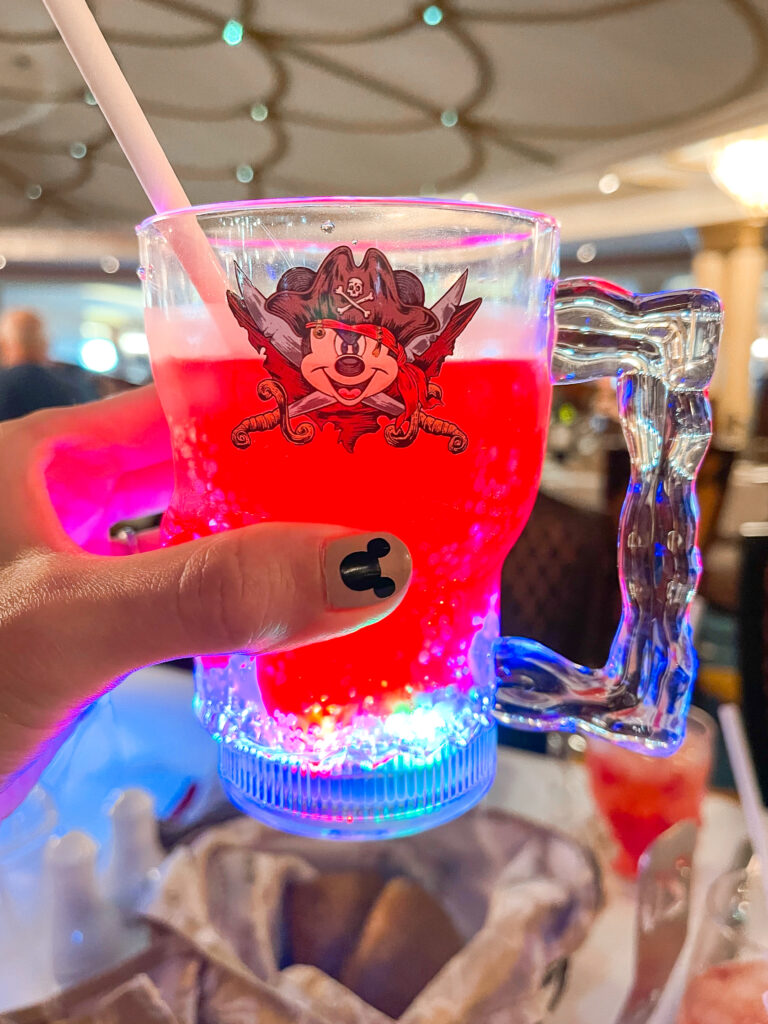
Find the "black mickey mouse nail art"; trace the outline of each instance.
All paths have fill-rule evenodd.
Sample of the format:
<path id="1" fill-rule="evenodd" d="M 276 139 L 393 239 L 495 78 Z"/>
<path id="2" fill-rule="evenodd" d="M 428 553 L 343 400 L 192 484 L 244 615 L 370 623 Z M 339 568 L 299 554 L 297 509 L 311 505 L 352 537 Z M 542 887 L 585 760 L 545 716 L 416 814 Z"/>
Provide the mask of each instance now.
<path id="1" fill-rule="evenodd" d="M 340 565 L 340 574 L 345 586 L 355 591 L 372 590 L 379 599 L 391 596 L 396 588 L 394 580 L 383 575 L 379 559 L 383 558 L 390 553 L 391 547 L 387 540 L 382 537 L 378 537 L 368 543 L 365 551 L 356 551 L 345 556 Z"/>
<path id="2" fill-rule="evenodd" d="M 407 585 L 411 571 L 410 552 L 399 539 L 389 534 L 359 534 L 340 538 L 329 543 L 326 550 L 326 583 L 329 603 L 333 608 L 362 607 L 392 596 Z"/>

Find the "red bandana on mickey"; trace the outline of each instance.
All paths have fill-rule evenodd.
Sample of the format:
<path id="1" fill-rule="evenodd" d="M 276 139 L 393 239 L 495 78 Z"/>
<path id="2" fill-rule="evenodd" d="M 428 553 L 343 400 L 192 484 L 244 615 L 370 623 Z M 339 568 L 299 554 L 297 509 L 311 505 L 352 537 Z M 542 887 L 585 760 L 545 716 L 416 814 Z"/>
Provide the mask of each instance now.
<path id="1" fill-rule="evenodd" d="M 460 303 L 467 278 L 466 271 L 430 309 L 424 306 L 424 287 L 414 273 L 393 269 L 382 252 L 369 248 L 358 268 L 350 248 L 342 246 L 327 254 L 317 271 L 297 266 L 283 273 L 275 292 L 266 299 L 238 267 L 239 296 L 228 291 L 229 306 L 254 347 L 265 354 L 265 367 L 270 376 L 258 385 L 257 396 L 272 406 L 243 420 L 231 433 L 236 447 L 249 447 L 251 433 L 277 428 L 293 443 L 307 443 L 329 422 L 338 430 L 340 443 L 350 452 L 361 435 L 379 430 L 385 418 L 384 439 L 397 448 L 412 444 L 420 431 L 447 436 L 450 452 L 464 452 L 469 439 L 457 425 L 428 412 L 440 403 L 442 391 L 434 379 L 482 300 Z"/>

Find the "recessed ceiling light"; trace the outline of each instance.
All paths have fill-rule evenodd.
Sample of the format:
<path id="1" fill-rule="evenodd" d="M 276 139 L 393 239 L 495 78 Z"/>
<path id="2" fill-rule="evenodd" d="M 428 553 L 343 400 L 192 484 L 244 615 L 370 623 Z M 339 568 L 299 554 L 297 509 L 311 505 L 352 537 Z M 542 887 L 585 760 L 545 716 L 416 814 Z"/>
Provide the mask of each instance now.
<path id="1" fill-rule="evenodd" d="M 593 261 L 597 254 L 597 247 L 592 243 L 584 243 L 577 248 L 576 255 L 577 260 L 582 263 L 588 263 Z"/>
<path id="2" fill-rule="evenodd" d="M 603 175 L 598 182 L 598 188 L 600 192 L 606 195 L 615 193 L 619 188 L 621 184 L 621 180 L 617 174 L 610 172 Z"/>
<path id="3" fill-rule="evenodd" d="M 243 41 L 244 29 L 242 23 L 234 19 L 230 19 L 226 24 L 222 32 L 222 38 L 225 43 L 230 46 L 237 46 Z"/>

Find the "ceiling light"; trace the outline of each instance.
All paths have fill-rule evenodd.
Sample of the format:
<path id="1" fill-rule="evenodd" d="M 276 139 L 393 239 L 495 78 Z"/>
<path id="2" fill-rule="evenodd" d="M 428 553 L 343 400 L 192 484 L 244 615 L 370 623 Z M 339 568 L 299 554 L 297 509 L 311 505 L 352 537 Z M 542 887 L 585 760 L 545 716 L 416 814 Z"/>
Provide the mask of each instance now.
<path id="1" fill-rule="evenodd" d="M 238 181 L 244 184 L 250 183 L 254 177 L 254 168 L 249 164 L 241 164 L 236 169 L 235 176 Z"/>
<path id="2" fill-rule="evenodd" d="M 86 104 L 90 106 L 94 106 L 97 105 L 97 101 L 93 94 L 90 90 L 86 88 L 83 94 L 83 99 Z"/>
<path id="3" fill-rule="evenodd" d="M 81 159 L 85 157 L 87 153 L 87 146 L 83 142 L 77 141 L 71 144 L 69 151 L 71 156 L 75 159 Z"/>
<path id="4" fill-rule="evenodd" d="M 242 41 L 244 33 L 244 29 L 242 23 L 234 19 L 230 19 L 226 24 L 222 32 L 222 38 L 225 43 L 230 46 L 238 46 Z"/>
<path id="5" fill-rule="evenodd" d="M 603 175 L 598 182 L 598 188 L 600 192 L 607 195 L 615 193 L 619 188 L 621 184 L 620 177 L 616 174 L 611 172 Z"/>
<path id="6" fill-rule="evenodd" d="M 754 210 L 768 211 L 768 134 L 760 137 L 744 138 L 729 142 L 716 152 L 710 162 L 710 173 L 716 184 L 744 206 Z"/>
<path id="7" fill-rule="evenodd" d="M 430 5 L 423 10 L 422 17 L 425 24 L 431 27 L 439 25 L 443 19 L 443 11 L 438 5 Z"/>
<path id="8" fill-rule="evenodd" d="M 444 127 L 452 127 L 457 124 L 459 119 L 457 111 L 454 109 L 447 109 L 441 112 L 440 118 L 441 122 Z"/>
<path id="9" fill-rule="evenodd" d="M 250 109 L 250 115 L 251 119 L 257 122 L 262 122 L 267 119 L 269 112 L 268 107 L 262 103 L 254 103 Z"/>
<path id="10" fill-rule="evenodd" d="M 764 360 L 768 359 L 768 337 L 758 337 L 752 342 L 751 349 L 751 354 L 755 359 Z"/>
<path id="11" fill-rule="evenodd" d="M 39 199 L 42 195 L 43 191 L 41 185 L 34 183 L 36 184 L 29 184 L 26 188 L 25 193 L 28 199 L 33 200 Z"/>

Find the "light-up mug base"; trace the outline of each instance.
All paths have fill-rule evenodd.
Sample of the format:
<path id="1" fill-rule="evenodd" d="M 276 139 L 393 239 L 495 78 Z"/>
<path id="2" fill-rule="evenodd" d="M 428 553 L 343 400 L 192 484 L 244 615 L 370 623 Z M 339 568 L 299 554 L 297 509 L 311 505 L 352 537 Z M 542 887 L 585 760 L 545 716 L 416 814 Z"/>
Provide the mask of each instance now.
<path id="1" fill-rule="evenodd" d="M 337 771 L 315 773 L 273 750 L 241 750 L 231 743 L 221 743 L 219 771 L 227 797 L 246 814 L 282 831 L 320 838 L 355 840 L 377 840 L 413 834 L 454 819 L 475 805 L 490 788 L 495 775 L 497 737 L 495 724 L 485 725 L 464 745 L 445 745 L 424 761 L 395 757 L 373 768 L 342 768 Z"/>

